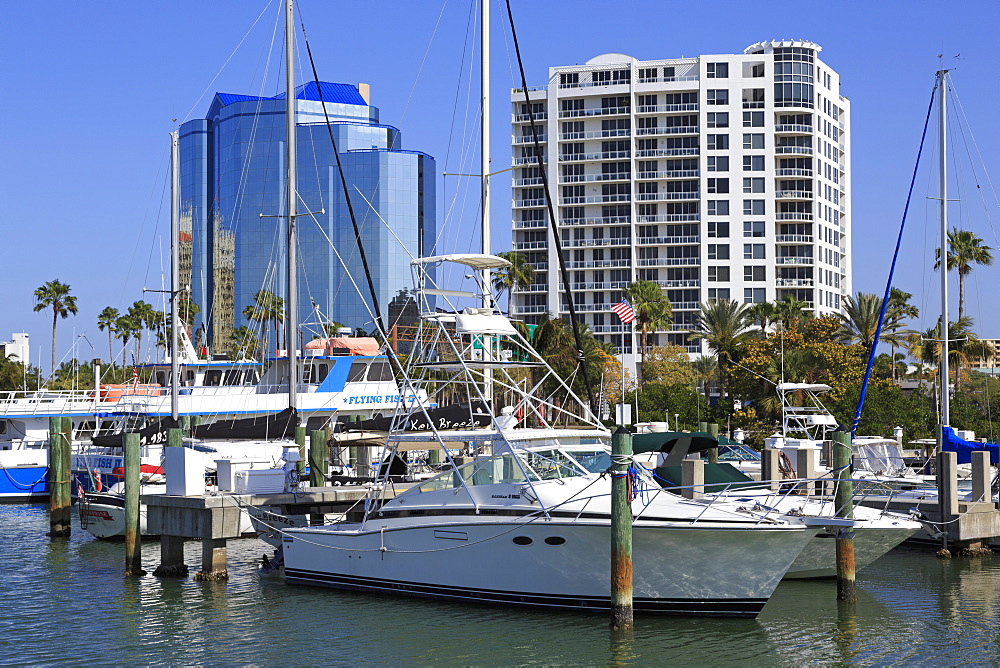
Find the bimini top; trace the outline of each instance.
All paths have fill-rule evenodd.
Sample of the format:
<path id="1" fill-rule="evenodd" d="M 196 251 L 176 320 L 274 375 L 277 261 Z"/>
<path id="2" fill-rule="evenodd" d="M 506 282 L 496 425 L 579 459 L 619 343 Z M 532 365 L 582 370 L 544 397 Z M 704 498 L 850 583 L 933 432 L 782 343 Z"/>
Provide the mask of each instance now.
<path id="1" fill-rule="evenodd" d="M 508 261 L 495 255 L 481 254 L 450 254 L 444 255 L 417 258 L 411 261 L 411 265 L 416 265 L 429 264 L 441 262 L 453 262 L 466 265 L 474 269 L 486 269 L 507 267 L 512 264 Z"/>
<path id="2" fill-rule="evenodd" d="M 833 390 L 831 386 L 824 384 L 796 383 L 786 383 L 778 384 L 776 388 L 778 392 L 790 392 L 802 390 L 813 392 L 825 392 Z"/>

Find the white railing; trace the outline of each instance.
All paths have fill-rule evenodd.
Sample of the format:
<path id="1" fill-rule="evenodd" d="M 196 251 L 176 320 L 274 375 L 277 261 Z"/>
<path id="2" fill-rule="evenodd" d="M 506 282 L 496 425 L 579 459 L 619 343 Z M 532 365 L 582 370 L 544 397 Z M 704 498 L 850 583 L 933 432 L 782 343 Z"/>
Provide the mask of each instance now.
<path id="1" fill-rule="evenodd" d="M 670 83 L 674 82 L 697 81 L 699 80 L 698 75 L 686 75 L 684 76 L 661 77 L 647 78 L 640 78 L 636 81 L 639 83 Z"/>
<path id="2" fill-rule="evenodd" d="M 809 221 L 813 221 L 813 214 L 801 212 L 780 212 L 775 215 L 776 220 L 788 220 Z"/>
<path id="3" fill-rule="evenodd" d="M 700 258 L 696 256 L 695 257 L 675 258 L 652 258 L 638 259 L 635 266 L 644 267 L 675 266 L 696 266 L 700 264 Z"/>
<path id="4" fill-rule="evenodd" d="M 695 134 L 699 133 L 699 126 L 672 126 L 670 127 L 638 128 L 636 131 L 636 136 L 652 136 L 661 135 L 684 134 Z"/>
<path id="5" fill-rule="evenodd" d="M 535 138 L 531 136 L 515 136 L 511 138 L 514 145 L 527 144 L 534 144 Z M 537 138 L 540 143 L 546 142 L 548 137 L 544 134 L 540 134 Z"/>
<path id="6" fill-rule="evenodd" d="M 660 149 L 642 149 L 636 151 L 636 157 L 666 157 L 689 156 L 698 156 L 700 149 L 697 147 L 686 147 L 682 148 Z"/>
<path id="7" fill-rule="evenodd" d="M 533 229 L 548 227 L 548 222 L 544 220 L 531 220 L 529 221 L 514 221 L 513 225 L 514 229 Z"/>
<path id="8" fill-rule="evenodd" d="M 693 178 L 699 177 L 701 170 L 670 170 L 672 171 L 640 172 L 637 173 L 637 179 L 670 179 Z"/>
<path id="9" fill-rule="evenodd" d="M 775 172 L 776 176 L 804 176 L 809 177 L 813 176 L 813 169 L 781 168 L 783 169 L 776 169 Z"/>
<path id="10" fill-rule="evenodd" d="M 779 278 L 776 281 L 776 285 L 780 287 L 811 287 L 815 284 L 813 279 L 803 279 Z"/>
<path id="11" fill-rule="evenodd" d="M 779 124 L 775 126 L 775 133 L 813 133 L 813 126 L 801 124 Z"/>
<path id="12" fill-rule="evenodd" d="M 566 141 L 586 139 L 625 137 L 629 137 L 632 131 L 628 128 L 623 129 L 605 130 L 578 132 L 560 133 L 559 138 L 562 141 Z"/>
<path id="13" fill-rule="evenodd" d="M 566 267 L 572 269 L 602 268 L 615 267 L 631 267 L 631 259 L 621 259 L 619 260 L 601 260 L 579 261 L 572 261 L 566 262 Z"/>
<path id="14" fill-rule="evenodd" d="M 532 118 L 536 121 L 546 121 L 548 117 L 547 111 L 542 111 L 530 115 L 526 114 L 513 114 L 512 122 L 518 123 L 523 122 L 531 122 Z"/>
<path id="15" fill-rule="evenodd" d="M 516 179 L 512 182 L 514 186 L 525 186 L 544 185 L 543 177 L 531 177 L 533 178 Z"/>
<path id="16" fill-rule="evenodd" d="M 512 245 L 514 250 L 527 250 L 548 249 L 548 241 L 528 241 L 526 242 L 514 242 Z"/>
<path id="17" fill-rule="evenodd" d="M 814 259 L 811 257 L 779 257 L 776 258 L 776 264 L 783 265 L 810 265 L 814 264 Z"/>
<path id="18" fill-rule="evenodd" d="M 599 247 L 616 246 L 626 246 L 630 245 L 630 238 L 619 238 L 617 239 L 584 239 L 562 240 L 561 244 L 563 248 Z"/>
<path id="19" fill-rule="evenodd" d="M 812 191 L 796 190 L 783 190 L 775 192 L 775 197 L 778 199 L 811 199 L 813 195 Z"/>
<path id="20" fill-rule="evenodd" d="M 814 235 L 776 235 L 776 243 L 814 243 Z"/>
<path id="21" fill-rule="evenodd" d="M 562 184 L 569 183 L 592 182 L 630 180 L 631 175 L 628 171 L 624 173 L 592 174 L 560 176 L 559 183 Z"/>
<path id="22" fill-rule="evenodd" d="M 775 154 L 793 154 L 812 155 L 814 150 L 810 147 L 798 146 L 775 146 Z"/>
<path id="23" fill-rule="evenodd" d="M 560 110 L 558 118 L 588 117 L 593 116 L 629 114 L 629 107 L 611 107 L 607 108 L 597 108 L 570 110 Z"/>
<path id="24" fill-rule="evenodd" d="M 637 245 L 643 245 L 679 244 L 695 244 L 700 243 L 700 235 L 694 235 L 692 236 L 675 236 L 653 237 L 637 237 Z"/>
<path id="25" fill-rule="evenodd" d="M 638 193 L 634 196 L 637 201 L 665 201 L 676 200 L 699 199 L 701 194 L 697 191 L 689 192 L 668 192 L 646 193 Z"/>
<path id="26" fill-rule="evenodd" d="M 635 109 L 637 114 L 644 113 L 662 113 L 688 111 L 699 111 L 699 103 L 686 103 L 684 104 L 670 104 L 650 106 L 639 106 Z"/>
<path id="27" fill-rule="evenodd" d="M 539 199 L 531 199 L 513 200 L 513 207 L 538 207 L 546 205 L 546 200 L 543 198 Z"/>
<path id="28" fill-rule="evenodd" d="M 691 221 L 700 221 L 700 214 L 660 214 L 658 215 L 638 215 L 636 218 L 638 223 L 678 222 Z"/>

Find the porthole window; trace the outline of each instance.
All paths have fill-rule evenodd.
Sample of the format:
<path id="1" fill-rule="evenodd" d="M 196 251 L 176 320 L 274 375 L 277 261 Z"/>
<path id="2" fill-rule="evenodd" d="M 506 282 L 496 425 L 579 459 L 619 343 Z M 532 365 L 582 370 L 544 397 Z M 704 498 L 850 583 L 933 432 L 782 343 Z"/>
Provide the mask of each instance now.
<path id="1" fill-rule="evenodd" d="M 550 536 L 545 539 L 546 544 L 555 546 L 564 544 L 567 540 L 565 538 L 558 536 Z"/>
<path id="2" fill-rule="evenodd" d="M 512 539 L 515 544 L 524 546 L 529 545 L 533 542 L 532 538 L 525 536 L 517 536 Z"/>

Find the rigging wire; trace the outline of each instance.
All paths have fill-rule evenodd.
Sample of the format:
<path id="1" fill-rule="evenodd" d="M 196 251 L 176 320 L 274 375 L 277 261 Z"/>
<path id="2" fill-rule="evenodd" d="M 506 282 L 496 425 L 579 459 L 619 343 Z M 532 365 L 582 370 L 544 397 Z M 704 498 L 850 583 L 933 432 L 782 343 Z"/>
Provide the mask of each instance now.
<path id="1" fill-rule="evenodd" d="M 555 218 L 551 192 L 539 139 L 538 127 L 533 113 L 522 60 L 511 8 L 510 0 L 506 0 L 506 7 L 512 39 L 516 54 L 522 89 L 532 131 L 535 164 L 539 165 L 539 171 L 545 191 L 550 227 L 561 276 L 566 290 L 566 299 L 576 347 L 578 364 L 582 369 L 589 405 L 592 412 L 596 412 L 593 392 L 583 348 L 579 322 L 577 316 L 568 273 L 562 251 L 562 246 Z M 557 314 L 562 300 L 557 299 Z"/>

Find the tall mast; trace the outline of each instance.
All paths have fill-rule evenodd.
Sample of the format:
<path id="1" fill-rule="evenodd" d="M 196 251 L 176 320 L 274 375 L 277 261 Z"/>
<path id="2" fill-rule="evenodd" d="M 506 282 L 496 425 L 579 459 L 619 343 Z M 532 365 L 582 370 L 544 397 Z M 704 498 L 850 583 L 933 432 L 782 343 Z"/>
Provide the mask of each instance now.
<path id="1" fill-rule="evenodd" d="M 490 76 L 490 7 L 489 0 L 480 0 L 481 6 L 481 202 L 482 222 L 481 220 L 482 253 L 488 255 L 491 251 L 489 183 L 490 173 L 490 115 L 489 98 Z M 483 308 L 492 308 L 491 287 L 491 275 L 490 268 L 482 269 L 483 293 Z M 485 367 L 484 372 L 484 397 L 488 402 L 493 400 L 492 369 Z M 484 359 L 490 361 L 493 357 L 493 337 L 484 336 Z"/>
<path id="2" fill-rule="evenodd" d="M 941 69 L 938 73 L 939 95 L 939 138 L 941 227 L 940 232 L 941 304 L 941 357 L 939 366 L 941 382 L 941 426 L 945 427 L 950 425 L 949 364 L 948 272 L 947 259 L 948 247 L 947 194 L 947 135 L 946 118 L 947 70 Z"/>
<path id="3" fill-rule="evenodd" d="M 170 291 L 170 324 L 171 330 L 170 347 L 171 375 L 170 392 L 171 418 L 176 422 L 179 418 L 179 325 L 178 311 L 179 287 L 179 248 L 180 220 L 179 134 L 175 131 L 170 133 L 171 141 L 171 224 L 170 228 L 171 242 L 170 246 L 171 262 Z"/>
<path id="4" fill-rule="evenodd" d="M 286 139 L 287 263 L 286 333 L 286 346 L 288 358 L 289 382 L 289 407 L 297 410 L 297 390 L 299 374 L 299 367 L 296 351 L 298 343 L 297 336 L 297 286 L 296 185 L 297 181 L 296 166 L 296 111 L 294 65 L 294 0 L 285 0 L 286 117 Z"/>

